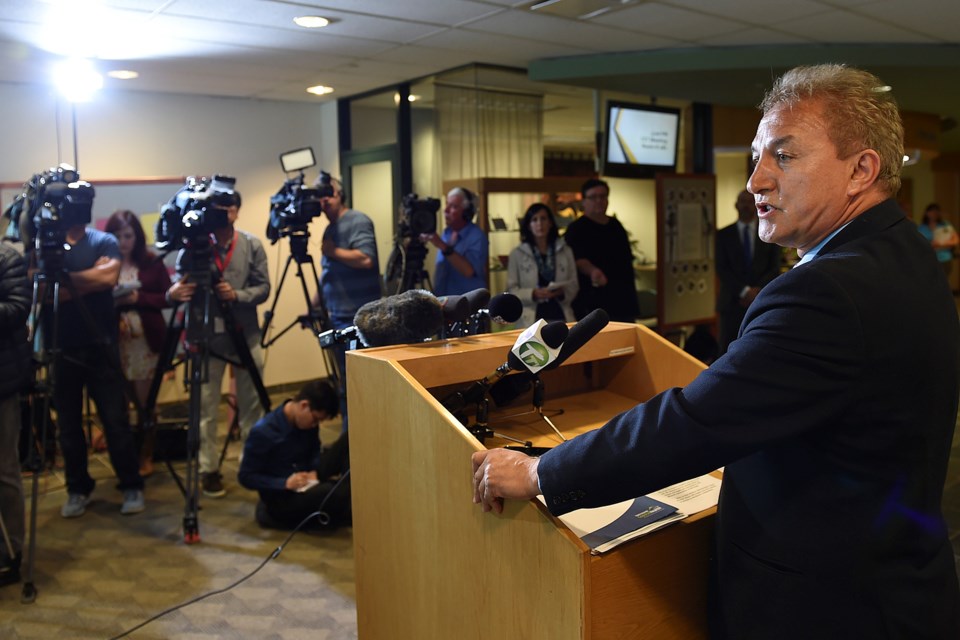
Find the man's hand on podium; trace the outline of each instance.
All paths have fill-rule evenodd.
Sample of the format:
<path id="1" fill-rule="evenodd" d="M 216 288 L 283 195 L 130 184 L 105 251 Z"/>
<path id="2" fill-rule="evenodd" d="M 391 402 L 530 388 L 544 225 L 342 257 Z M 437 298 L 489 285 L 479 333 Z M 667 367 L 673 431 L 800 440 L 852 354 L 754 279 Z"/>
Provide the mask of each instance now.
<path id="1" fill-rule="evenodd" d="M 474 493 L 473 500 L 474 504 L 481 504 L 484 512 L 494 511 L 499 514 L 503 509 L 503 499 L 529 500 L 540 494 L 537 467 L 540 459 L 520 452 L 503 449 L 493 449 L 486 451 L 475 452 L 472 456 Z"/>

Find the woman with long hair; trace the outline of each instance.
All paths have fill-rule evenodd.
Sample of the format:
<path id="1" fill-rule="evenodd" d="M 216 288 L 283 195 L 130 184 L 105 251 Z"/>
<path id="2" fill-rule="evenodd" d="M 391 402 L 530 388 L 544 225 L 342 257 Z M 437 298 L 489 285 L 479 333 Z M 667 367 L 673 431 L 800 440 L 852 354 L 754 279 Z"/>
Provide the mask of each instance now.
<path id="1" fill-rule="evenodd" d="M 124 375 L 133 386 L 141 407 L 145 405 L 164 339 L 166 326 L 161 310 L 167 306 L 165 295 L 171 283 L 167 268 L 159 257 L 147 248 L 143 228 L 136 214 L 129 210 L 118 210 L 111 215 L 104 230 L 117 237 L 122 260 L 121 269 L 114 299 L 120 325 L 119 344 Z M 144 435 L 140 453 L 142 477 L 153 472 L 152 460 L 154 433 L 144 433 L 140 424 L 140 433 Z"/>

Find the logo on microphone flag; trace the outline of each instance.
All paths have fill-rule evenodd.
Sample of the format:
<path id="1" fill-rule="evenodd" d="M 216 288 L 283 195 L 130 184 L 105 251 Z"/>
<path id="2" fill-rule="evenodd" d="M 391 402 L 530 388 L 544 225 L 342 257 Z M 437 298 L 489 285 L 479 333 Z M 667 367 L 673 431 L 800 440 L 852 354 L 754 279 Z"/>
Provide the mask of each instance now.
<path id="1" fill-rule="evenodd" d="M 531 373 L 536 373 L 556 359 L 559 352 L 559 346 L 555 348 L 550 347 L 541 335 L 541 331 L 547 324 L 545 320 L 541 319 L 521 333 L 511 349 L 512 353 L 520 359 Z"/>
<path id="2" fill-rule="evenodd" d="M 531 339 L 518 347 L 517 355 L 527 366 L 541 368 L 547 364 L 549 360 L 549 354 L 546 347 L 542 344 Z"/>

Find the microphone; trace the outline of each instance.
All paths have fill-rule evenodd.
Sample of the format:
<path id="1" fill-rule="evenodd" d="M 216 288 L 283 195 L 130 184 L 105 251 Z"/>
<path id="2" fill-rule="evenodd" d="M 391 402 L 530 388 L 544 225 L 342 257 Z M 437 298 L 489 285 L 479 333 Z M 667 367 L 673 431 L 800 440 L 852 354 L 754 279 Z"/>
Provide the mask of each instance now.
<path id="1" fill-rule="evenodd" d="M 522 314 L 523 308 L 522 301 L 515 295 L 511 293 L 505 292 L 496 295 L 489 301 L 488 312 L 490 318 L 493 322 L 501 325 L 512 324 L 518 321 Z"/>
<path id="2" fill-rule="evenodd" d="M 444 307 L 440 300 L 430 292 L 418 289 L 413 289 L 402 293 L 366 303 L 355 313 L 354 320 L 360 339 L 367 347 L 385 346 L 423 342 L 441 331 L 444 325 Z M 461 303 L 465 307 L 466 301 Z"/>
<path id="3" fill-rule="evenodd" d="M 449 295 L 437 298 L 440 303 L 442 311 L 442 319 L 445 324 L 451 324 L 464 321 L 470 316 L 470 302 L 465 296 L 457 295 Z"/>
<path id="4" fill-rule="evenodd" d="M 466 293 L 463 297 L 468 301 L 469 310 L 468 315 L 472 315 L 476 314 L 486 307 L 488 303 L 491 299 L 491 295 L 488 289 L 480 288 Z"/>
<path id="5" fill-rule="evenodd" d="M 609 316 L 605 310 L 598 308 L 591 312 L 569 329 L 569 333 L 560 348 L 556 358 L 545 364 L 541 370 L 551 370 L 556 368 L 603 329 L 609 322 Z"/>
<path id="6" fill-rule="evenodd" d="M 545 347 L 545 351 L 557 353 L 567 337 L 568 329 L 564 321 L 554 321 L 548 324 L 541 319 L 521 334 L 508 354 L 507 361 L 485 377 L 473 383 L 464 390 L 452 393 L 442 400 L 441 404 L 452 413 L 456 413 L 468 405 L 480 402 L 491 385 L 498 381 L 511 371 L 529 371 L 529 365 L 514 351 L 532 340 L 531 336 L 537 334 L 537 341 L 541 346 Z"/>
<path id="7" fill-rule="evenodd" d="M 447 325 L 441 337 L 459 337 L 484 332 L 480 315 L 481 308 L 490 300 L 490 294 L 487 289 L 481 288 L 466 293 L 461 296 L 455 295 L 445 297 L 452 302 L 448 304 L 456 304 L 455 310 L 446 313 L 447 304 L 445 304 L 445 320 Z M 463 300 L 461 308 L 459 300 Z"/>
<path id="8" fill-rule="evenodd" d="M 511 351 L 510 355 L 519 359 L 530 373 L 535 374 L 557 360 L 560 350 L 568 337 L 569 330 L 563 321 L 555 321 L 547 324 L 545 320 L 541 319 L 523 331 L 518 337 Z"/>

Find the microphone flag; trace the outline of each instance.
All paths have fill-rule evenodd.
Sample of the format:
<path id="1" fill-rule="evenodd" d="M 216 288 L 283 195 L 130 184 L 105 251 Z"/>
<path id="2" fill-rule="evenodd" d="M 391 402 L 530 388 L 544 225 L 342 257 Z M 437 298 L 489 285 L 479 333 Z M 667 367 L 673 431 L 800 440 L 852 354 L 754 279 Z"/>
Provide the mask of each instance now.
<path id="1" fill-rule="evenodd" d="M 531 373 L 536 373 L 555 360 L 560 350 L 560 344 L 555 348 L 549 346 L 542 336 L 542 330 L 547 324 L 546 320 L 540 319 L 534 324 L 525 329 L 518 337 L 511 351 L 516 357 L 520 359 Z"/>

